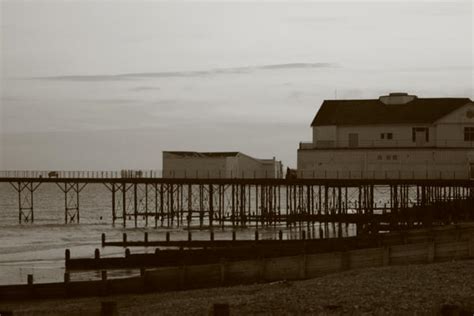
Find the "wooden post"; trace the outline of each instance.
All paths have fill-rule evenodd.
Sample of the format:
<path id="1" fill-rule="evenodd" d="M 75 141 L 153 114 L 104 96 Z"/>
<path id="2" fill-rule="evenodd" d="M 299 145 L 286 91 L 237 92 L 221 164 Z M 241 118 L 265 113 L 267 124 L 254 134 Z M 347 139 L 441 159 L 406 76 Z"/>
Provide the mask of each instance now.
<path id="1" fill-rule="evenodd" d="M 69 283 L 70 281 L 70 274 L 69 272 L 65 272 L 64 275 L 64 283 Z"/>
<path id="2" fill-rule="evenodd" d="M 125 251 L 125 258 L 131 257 L 130 256 L 131 253 L 129 248 L 126 248 Z"/>
<path id="3" fill-rule="evenodd" d="M 144 235 L 144 241 L 146 245 L 148 242 L 148 232 L 145 232 Z"/>
<path id="4" fill-rule="evenodd" d="M 28 274 L 27 277 L 27 284 L 31 286 L 33 285 L 33 276 L 32 274 Z"/>
<path id="5" fill-rule="evenodd" d="M 29 293 L 30 296 L 33 297 L 35 296 L 35 290 L 33 284 L 33 276 L 32 274 L 28 274 L 27 277 L 27 281 Z"/>
<path id="6" fill-rule="evenodd" d="M 166 232 L 166 242 L 170 242 L 170 232 Z"/>
<path id="7" fill-rule="evenodd" d="M 65 260 L 66 262 L 70 260 L 70 249 L 66 249 L 65 252 Z"/>
<path id="8" fill-rule="evenodd" d="M 234 231 L 232 231 L 232 241 L 235 241 L 236 239 L 236 232 Z"/>
<path id="9" fill-rule="evenodd" d="M 214 233 L 212 230 L 210 233 L 210 240 L 213 241 L 214 241 Z"/>
<path id="10" fill-rule="evenodd" d="M 190 231 L 188 231 L 188 241 L 192 241 L 192 232 Z"/>
<path id="11" fill-rule="evenodd" d="M 127 243 L 127 234 L 125 233 L 123 233 L 123 246 L 125 247 Z"/>
<path id="12" fill-rule="evenodd" d="M 94 254 L 94 258 L 95 260 L 99 260 L 100 258 L 100 253 L 99 249 L 96 248 Z"/>
<path id="13" fill-rule="evenodd" d="M 102 247 L 104 247 L 106 242 L 106 237 L 105 233 L 102 233 L 101 236 L 101 243 Z"/>
<path id="14" fill-rule="evenodd" d="M 279 240 L 282 240 L 283 238 L 283 233 L 280 229 L 279 234 Z"/>
<path id="15" fill-rule="evenodd" d="M 259 233 L 257 229 L 255 232 L 255 241 L 258 241 L 259 239 Z"/>

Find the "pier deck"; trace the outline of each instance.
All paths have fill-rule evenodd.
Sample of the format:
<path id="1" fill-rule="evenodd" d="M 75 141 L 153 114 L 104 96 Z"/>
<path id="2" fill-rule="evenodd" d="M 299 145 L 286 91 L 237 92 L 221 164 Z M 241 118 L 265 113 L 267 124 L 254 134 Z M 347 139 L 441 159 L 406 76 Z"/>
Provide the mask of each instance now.
<path id="1" fill-rule="evenodd" d="M 232 178 L 228 179 L 158 178 L 151 173 L 144 177 L 136 178 L 120 178 L 117 173 L 64 172 L 58 177 L 49 177 L 33 172 L 0 172 L 0 182 L 10 183 L 18 193 L 19 223 L 34 223 L 34 193 L 40 185 L 57 185 L 64 194 L 65 202 L 64 217 L 65 223 L 80 223 L 80 193 L 88 184 L 102 184 L 108 188 L 111 194 L 112 224 L 120 223 L 124 226 L 139 226 L 199 228 L 250 227 L 292 226 L 314 223 L 356 224 L 358 228 L 385 226 L 394 229 L 398 226 L 427 226 L 468 220 L 474 217 L 470 204 L 474 202 L 474 181 L 462 179 L 267 179 Z"/>

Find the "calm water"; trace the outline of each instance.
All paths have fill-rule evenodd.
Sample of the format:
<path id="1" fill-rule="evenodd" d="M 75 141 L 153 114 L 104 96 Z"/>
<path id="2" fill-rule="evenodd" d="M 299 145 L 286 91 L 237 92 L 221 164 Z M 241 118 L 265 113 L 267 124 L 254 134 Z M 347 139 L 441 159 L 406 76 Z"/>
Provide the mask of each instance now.
<path id="1" fill-rule="evenodd" d="M 171 231 L 172 239 L 187 239 L 187 231 L 180 228 L 170 229 L 148 227 L 136 228 L 123 228 L 120 223 L 112 226 L 111 209 L 111 194 L 103 184 L 88 184 L 80 194 L 80 204 L 81 224 L 64 224 L 64 193 L 53 183 L 43 184 L 34 192 L 35 223 L 18 225 L 18 194 L 9 184 L 0 183 L 0 284 L 26 283 L 27 274 L 33 274 L 35 282 L 41 282 L 62 281 L 64 272 L 64 257 L 65 249 L 70 249 L 72 258 L 83 257 L 92 257 L 95 248 L 99 248 L 102 256 L 115 256 L 124 254 L 124 249 L 112 247 L 101 248 L 100 242 L 102 233 L 106 233 L 108 239 L 121 239 L 122 233 L 126 232 L 131 240 L 143 239 L 144 231 L 148 232 L 150 240 L 164 240 L 166 231 Z M 76 280 L 100 278 L 99 270 L 90 272 L 72 272 L 71 279 Z M 231 239 L 231 228 L 215 231 L 215 239 Z M 281 227 L 276 230 L 271 228 L 260 230 L 261 238 L 274 238 Z M 138 270 L 129 271 L 123 270 L 111 271 L 109 275 L 113 277 L 138 274 Z M 205 230 L 193 230 L 193 239 L 209 239 L 209 232 Z M 237 231 L 237 238 L 252 238 L 254 232 L 253 228 Z M 132 248 L 131 252 L 154 252 L 154 248 Z M 294 238 L 299 232 L 295 230 L 285 230 L 287 238 Z M 309 236 L 317 237 L 318 226 L 314 226 L 314 232 L 308 231 Z M 354 234 L 355 227 L 350 227 L 344 234 Z M 329 235 L 333 234 L 330 226 Z"/>

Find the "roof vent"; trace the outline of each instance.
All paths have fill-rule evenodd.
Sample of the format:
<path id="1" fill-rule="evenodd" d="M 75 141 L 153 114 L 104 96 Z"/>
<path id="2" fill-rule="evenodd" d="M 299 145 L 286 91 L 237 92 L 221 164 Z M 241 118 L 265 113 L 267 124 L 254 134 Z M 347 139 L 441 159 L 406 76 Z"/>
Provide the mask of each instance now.
<path id="1" fill-rule="evenodd" d="M 393 92 L 395 93 L 391 93 L 387 96 L 381 96 L 379 97 L 379 101 L 387 105 L 407 104 L 417 98 L 417 96 L 413 95 L 408 95 L 408 93 L 400 92 Z"/>

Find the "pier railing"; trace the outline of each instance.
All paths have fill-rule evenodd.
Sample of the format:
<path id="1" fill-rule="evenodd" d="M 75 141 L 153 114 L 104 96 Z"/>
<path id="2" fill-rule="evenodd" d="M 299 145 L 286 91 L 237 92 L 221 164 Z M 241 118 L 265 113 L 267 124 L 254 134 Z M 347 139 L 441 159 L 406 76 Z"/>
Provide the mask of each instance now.
<path id="1" fill-rule="evenodd" d="M 114 171 L 110 170 L 106 171 L 87 171 L 83 170 L 79 171 L 55 170 L 7 170 L 5 171 L 0 171 L 0 178 L 100 178 L 108 179 L 111 178 L 138 178 L 136 177 L 145 178 L 161 178 L 163 175 L 162 170 L 140 170 L 140 174 L 132 174 L 129 172 L 124 175 L 124 171 Z"/>
<path id="2" fill-rule="evenodd" d="M 206 171 L 187 172 L 183 171 L 179 172 L 172 171 L 164 173 L 162 170 L 140 170 L 140 173 L 125 173 L 121 171 L 74 171 L 30 170 L 8 170 L 6 171 L 0 171 L 0 178 L 28 178 L 32 179 L 36 178 L 41 179 L 46 178 L 87 179 L 113 179 L 117 178 L 134 179 L 138 178 L 153 179 L 159 178 L 174 179 L 277 179 L 274 174 L 270 174 L 263 172 L 246 171 L 222 173 L 217 171 L 212 172 Z M 395 168 L 384 170 L 369 169 L 365 170 L 351 169 L 350 165 L 346 170 L 342 169 L 334 170 L 300 169 L 296 173 L 298 179 L 355 179 L 369 179 L 377 180 L 392 179 L 397 180 L 402 179 L 415 180 L 461 180 L 474 179 L 474 174 L 464 168 L 458 168 L 458 170 L 437 170 L 431 169 L 425 166 L 416 166 L 412 169 L 402 168 Z"/>

